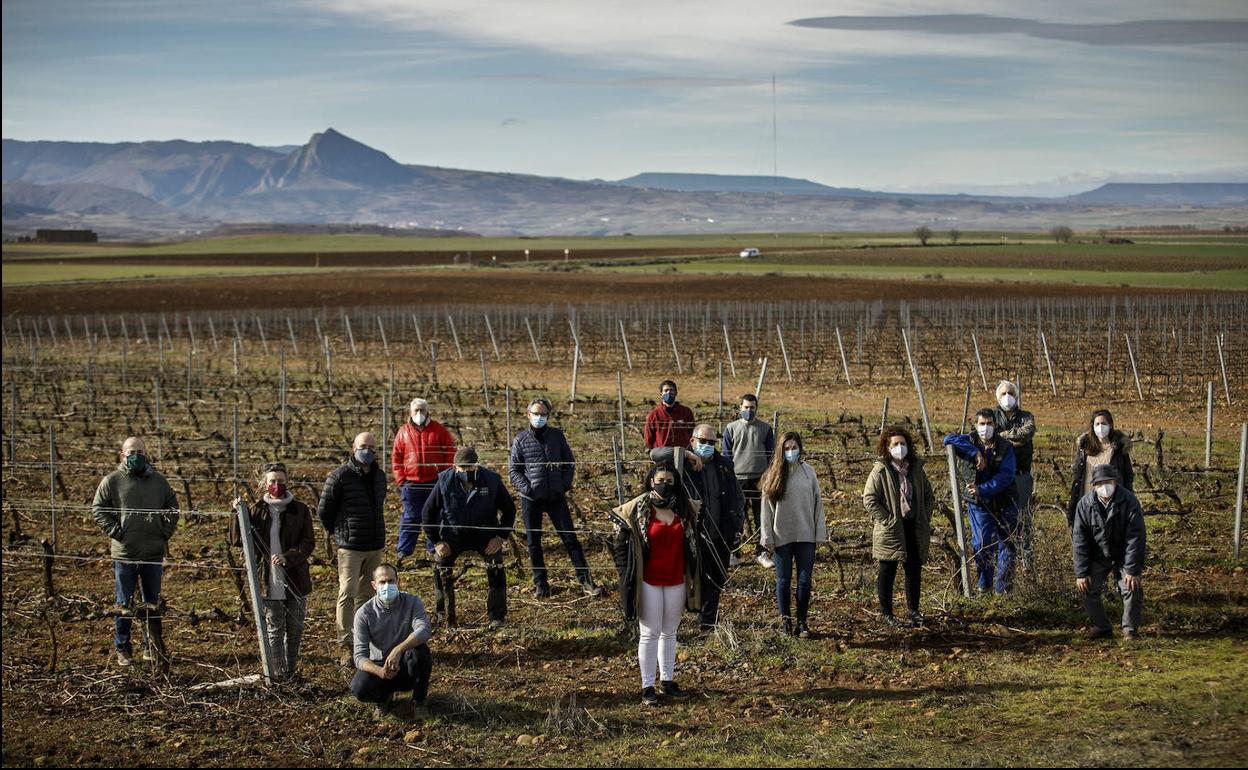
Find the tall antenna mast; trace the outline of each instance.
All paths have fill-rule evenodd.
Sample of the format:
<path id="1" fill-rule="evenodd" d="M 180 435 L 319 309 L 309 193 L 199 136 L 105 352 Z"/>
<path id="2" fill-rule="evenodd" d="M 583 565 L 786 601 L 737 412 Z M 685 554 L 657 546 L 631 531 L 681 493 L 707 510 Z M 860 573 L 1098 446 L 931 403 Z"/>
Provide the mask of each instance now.
<path id="1" fill-rule="evenodd" d="M 776 99 L 776 77 L 773 71 L 772 82 L 773 142 L 773 237 L 778 240 L 778 141 Z"/>

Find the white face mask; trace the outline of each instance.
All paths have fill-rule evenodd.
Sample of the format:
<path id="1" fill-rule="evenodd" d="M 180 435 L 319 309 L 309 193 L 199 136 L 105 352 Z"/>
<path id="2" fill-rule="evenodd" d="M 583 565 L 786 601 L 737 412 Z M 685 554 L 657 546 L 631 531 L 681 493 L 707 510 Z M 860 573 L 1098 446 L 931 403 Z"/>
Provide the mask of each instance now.
<path id="1" fill-rule="evenodd" d="M 1011 410 L 1017 405 L 1017 399 L 1012 395 L 1008 393 L 1002 395 L 999 401 L 1002 408 L 1007 411 Z"/>
<path id="2" fill-rule="evenodd" d="M 1113 496 L 1116 486 L 1114 482 L 1107 482 L 1096 486 L 1095 485 L 1094 489 L 1099 497 L 1104 501 L 1108 501 Z"/>
<path id="3" fill-rule="evenodd" d="M 418 412 L 413 415 L 412 420 L 415 425 L 422 426 L 428 422 L 428 414 L 424 412 Z"/>
<path id="4" fill-rule="evenodd" d="M 1101 440 L 1107 439 L 1111 431 L 1110 425 L 1106 423 L 1099 423 L 1094 426 L 1095 435 Z"/>
<path id="5" fill-rule="evenodd" d="M 906 444 L 902 443 L 890 447 L 890 453 L 893 458 L 898 461 L 901 461 L 905 459 L 908 453 L 908 448 Z"/>
<path id="6" fill-rule="evenodd" d="M 995 431 L 994 426 L 990 424 L 986 424 L 982 425 L 977 425 L 976 429 L 979 436 L 983 441 L 988 441 L 992 439 Z"/>

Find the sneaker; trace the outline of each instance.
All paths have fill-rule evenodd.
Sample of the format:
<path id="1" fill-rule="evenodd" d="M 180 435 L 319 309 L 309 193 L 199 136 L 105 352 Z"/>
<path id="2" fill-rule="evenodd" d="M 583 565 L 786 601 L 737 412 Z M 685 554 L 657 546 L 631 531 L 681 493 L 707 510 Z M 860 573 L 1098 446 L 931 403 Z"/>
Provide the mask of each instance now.
<path id="1" fill-rule="evenodd" d="M 505 624 L 504 620 L 500 619 L 496 619 L 494 620 L 490 620 L 488 624 L 488 630 L 493 631 L 497 631 L 503 628 Z"/>
<path id="2" fill-rule="evenodd" d="M 380 704 L 374 704 L 372 714 L 375 721 L 385 721 L 390 716 L 391 712 L 388 705 Z"/>
<path id="3" fill-rule="evenodd" d="M 1084 633 L 1086 639 L 1093 640 L 1100 640 L 1112 638 L 1113 634 L 1111 629 L 1107 629 L 1089 628 Z"/>
<path id="4" fill-rule="evenodd" d="M 152 662 L 156 660 L 156 656 L 150 647 L 146 647 L 142 655 L 142 659 L 147 662 Z"/>
<path id="5" fill-rule="evenodd" d="M 909 621 L 913 626 L 920 627 L 926 625 L 927 620 L 921 611 L 915 610 L 910 612 L 908 617 Z"/>
<path id="6" fill-rule="evenodd" d="M 535 597 L 539 599 L 545 599 L 550 597 L 551 593 L 548 585 L 535 585 L 534 590 Z"/>
<path id="7" fill-rule="evenodd" d="M 771 556 L 766 553 L 761 553 L 756 556 L 755 561 L 767 569 L 774 569 L 775 565 L 774 561 Z"/>
<path id="8" fill-rule="evenodd" d="M 657 706 L 659 702 L 655 688 L 653 686 L 642 689 L 641 704 L 648 706 Z"/>
<path id="9" fill-rule="evenodd" d="M 799 621 L 796 628 L 796 637 L 803 639 L 807 639 L 811 638 L 811 632 L 806 622 L 804 621 Z"/>
<path id="10" fill-rule="evenodd" d="M 729 561 L 729 568 L 735 568 L 741 566 L 743 562 L 740 558 L 737 553 L 733 552 L 730 556 Z"/>
<path id="11" fill-rule="evenodd" d="M 675 681 L 668 680 L 659 682 L 662 690 L 662 694 L 666 697 L 677 699 L 683 699 L 689 697 L 689 693 L 678 686 Z"/>
<path id="12" fill-rule="evenodd" d="M 792 619 L 788 617 L 783 617 L 782 622 L 783 632 L 784 636 L 792 636 L 794 631 Z"/>
<path id="13" fill-rule="evenodd" d="M 1123 628 L 1123 641 L 1136 641 L 1139 639 L 1139 635 L 1135 628 Z"/>
<path id="14" fill-rule="evenodd" d="M 580 583 L 583 591 L 587 596 L 594 597 L 601 595 L 603 589 L 591 580 Z"/>
<path id="15" fill-rule="evenodd" d="M 398 571 L 402 569 L 406 560 L 410 554 L 399 553 L 397 556 L 394 563 L 395 570 Z"/>
<path id="16" fill-rule="evenodd" d="M 891 614 L 884 614 L 882 617 L 882 622 L 887 626 L 895 628 L 899 628 L 903 626 L 903 622 Z"/>
<path id="17" fill-rule="evenodd" d="M 132 666 L 134 662 L 131 653 L 118 647 L 115 651 L 115 657 L 117 665 L 121 667 L 128 667 Z"/>

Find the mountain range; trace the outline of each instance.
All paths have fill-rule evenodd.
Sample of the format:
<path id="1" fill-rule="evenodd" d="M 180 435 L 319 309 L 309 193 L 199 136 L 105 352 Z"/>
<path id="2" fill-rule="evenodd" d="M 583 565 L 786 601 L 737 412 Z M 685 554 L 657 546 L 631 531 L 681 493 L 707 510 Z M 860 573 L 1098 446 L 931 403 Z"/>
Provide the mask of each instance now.
<path id="1" fill-rule="evenodd" d="M 403 164 L 330 128 L 298 146 L 268 148 L 227 141 L 202 142 L 170 141 L 100 143 L 3 140 L 3 219 L 5 237 L 48 226 L 91 226 L 106 237 L 166 237 L 243 221 L 297 224 L 349 223 L 499 234 L 592 234 L 820 230 L 898 230 L 925 224 L 946 227 L 1027 229 L 1066 224 L 1077 227 L 1172 224 L 1244 224 L 1248 210 L 1248 184 L 1109 184 L 1067 199 L 894 193 L 827 186 L 801 178 L 697 174 L 647 173 L 617 181 L 581 180 Z"/>

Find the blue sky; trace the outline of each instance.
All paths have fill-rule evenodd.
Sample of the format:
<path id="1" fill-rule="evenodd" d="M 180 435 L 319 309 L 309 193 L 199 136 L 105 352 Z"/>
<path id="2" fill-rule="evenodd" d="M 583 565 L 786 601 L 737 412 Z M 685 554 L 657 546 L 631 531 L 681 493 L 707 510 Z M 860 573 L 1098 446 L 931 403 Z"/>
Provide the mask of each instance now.
<path id="1" fill-rule="evenodd" d="M 779 173 L 835 185 L 889 190 L 1064 193 L 1087 189 L 1107 180 L 1248 181 L 1248 5 L 1243 2 L 1021 2 L 1017 0 L 798 2 L 556 0 L 501 2 L 470 0 L 170 0 L 3 0 L 3 134 L 6 138 L 111 141 L 155 139 L 229 139 L 267 145 L 297 144 L 329 126 L 410 163 L 588 178 L 619 178 L 645 171 L 770 174 L 773 165 L 771 76 L 775 73 Z"/>

